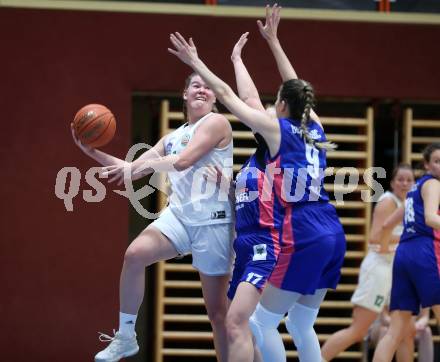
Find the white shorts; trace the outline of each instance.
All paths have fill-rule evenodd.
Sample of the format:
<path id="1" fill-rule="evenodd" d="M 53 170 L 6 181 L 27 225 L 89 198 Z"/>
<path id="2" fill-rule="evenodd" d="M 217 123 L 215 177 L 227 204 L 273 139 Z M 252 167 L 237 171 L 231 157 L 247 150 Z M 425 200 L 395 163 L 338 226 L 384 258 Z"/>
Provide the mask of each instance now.
<path id="1" fill-rule="evenodd" d="M 234 254 L 232 245 L 233 239 L 232 223 L 217 224 L 198 226 L 192 226 L 183 224 L 167 206 L 156 221 L 149 225 L 157 227 L 172 243 L 180 255 L 192 254 L 193 263 L 193 267 L 203 274 L 211 276 L 222 275 L 226 275 L 231 273 Z"/>
<path id="2" fill-rule="evenodd" d="M 386 254 L 380 254 L 373 251 L 369 251 L 361 265 L 358 285 L 351 299 L 352 304 L 361 306 L 378 313 L 381 313 L 385 305 L 389 303 L 390 294 L 392 282 L 392 269 L 394 253 Z"/>

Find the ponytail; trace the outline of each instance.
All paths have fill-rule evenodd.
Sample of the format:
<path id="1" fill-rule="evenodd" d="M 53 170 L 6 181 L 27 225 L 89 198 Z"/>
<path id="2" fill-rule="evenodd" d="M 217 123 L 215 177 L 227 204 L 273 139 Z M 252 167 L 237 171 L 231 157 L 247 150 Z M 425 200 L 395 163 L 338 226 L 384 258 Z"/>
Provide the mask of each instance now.
<path id="1" fill-rule="evenodd" d="M 286 101 L 289 107 L 290 116 L 295 119 L 300 119 L 300 127 L 302 132 L 302 136 L 306 142 L 320 149 L 331 150 L 337 148 L 337 145 L 328 141 L 322 142 L 318 142 L 311 137 L 307 127 L 310 121 L 310 115 L 312 110 L 315 105 L 315 98 L 313 89 L 309 82 L 298 79 L 291 79 L 283 83 L 280 93 L 280 99 Z"/>

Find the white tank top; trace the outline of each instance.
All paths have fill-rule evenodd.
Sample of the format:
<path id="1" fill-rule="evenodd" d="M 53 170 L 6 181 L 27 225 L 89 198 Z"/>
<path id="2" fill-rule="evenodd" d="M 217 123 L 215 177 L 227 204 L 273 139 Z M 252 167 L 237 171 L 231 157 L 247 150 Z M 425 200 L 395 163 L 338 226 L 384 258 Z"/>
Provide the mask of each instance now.
<path id="1" fill-rule="evenodd" d="M 402 204 L 402 201 L 393 193 L 389 191 L 387 191 L 378 199 L 378 203 L 379 202 L 386 198 L 391 198 L 395 203 L 398 209 Z M 392 235 L 395 236 L 401 236 L 403 232 L 403 224 L 401 223 L 395 227 L 392 232 Z"/>
<path id="2" fill-rule="evenodd" d="M 233 140 L 225 148 L 214 148 L 199 160 L 192 166 L 182 171 L 168 172 L 168 176 L 171 186 L 171 194 L 169 198 L 169 207 L 178 218 L 185 224 L 193 226 L 213 224 L 228 223 L 232 222 L 231 212 L 232 210 L 227 191 L 221 193 L 219 185 L 213 182 L 205 180 L 203 176 L 205 166 L 216 166 L 221 169 L 224 175 L 228 177 L 232 177 L 233 153 Z M 193 124 L 186 123 L 164 138 L 164 146 L 166 155 L 181 153 L 185 148 L 202 122 L 214 113 L 209 113 Z"/>

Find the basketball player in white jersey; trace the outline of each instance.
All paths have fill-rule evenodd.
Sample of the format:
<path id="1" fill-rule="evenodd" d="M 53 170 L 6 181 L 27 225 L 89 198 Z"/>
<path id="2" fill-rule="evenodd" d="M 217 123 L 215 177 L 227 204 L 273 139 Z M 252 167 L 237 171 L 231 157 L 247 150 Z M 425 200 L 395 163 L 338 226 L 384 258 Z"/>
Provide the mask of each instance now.
<path id="1" fill-rule="evenodd" d="M 164 137 L 151 149 L 147 151 L 136 160 L 130 163 L 81 144 L 74 136 L 75 143 L 88 155 L 103 165 L 110 181 L 122 181 L 124 177 L 124 168 L 130 167 L 133 180 L 157 171 L 168 172 L 172 194 L 167 208 L 161 213 L 160 217 L 148 226 L 130 245 L 126 251 L 120 281 L 120 316 L 119 329 L 113 337 L 102 335 L 106 340 L 111 341 L 110 345 L 94 357 L 96 362 L 116 362 L 122 358 L 136 354 L 139 349 L 134 328 L 138 311 L 144 295 L 145 277 L 145 267 L 160 261 L 191 253 L 193 257 L 193 266 L 199 271 L 205 303 L 214 334 L 214 342 L 218 360 L 224 362 L 227 357 L 227 345 L 225 325 L 225 318 L 227 310 L 227 291 L 233 258 L 231 206 L 227 195 L 221 195 L 219 184 L 208 182 L 202 175 L 207 167 L 216 167 L 226 172 L 232 165 L 232 132 L 230 124 L 224 116 L 213 112 L 216 97 L 198 74 L 194 73 L 187 79 L 183 95 L 186 123 L 170 134 Z M 209 186 L 216 189 L 208 191 Z"/>

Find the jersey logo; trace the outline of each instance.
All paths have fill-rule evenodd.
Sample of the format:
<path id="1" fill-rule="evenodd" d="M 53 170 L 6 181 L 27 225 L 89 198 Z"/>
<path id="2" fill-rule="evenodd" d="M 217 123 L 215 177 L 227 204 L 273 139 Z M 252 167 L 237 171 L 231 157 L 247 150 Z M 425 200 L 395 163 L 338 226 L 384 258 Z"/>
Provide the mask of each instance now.
<path id="1" fill-rule="evenodd" d="M 190 139 L 190 135 L 188 134 L 186 134 L 182 136 L 181 140 L 181 144 L 182 146 L 186 146 L 188 143 Z"/>
<path id="2" fill-rule="evenodd" d="M 249 201 L 249 195 L 248 188 L 243 188 L 243 189 L 236 191 L 236 204 L 243 202 L 245 202 Z"/>
<path id="3" fill-rule="evenodd" d="M 375 301 L 374 300 L 374 305 L 378 307 L 381 307 L 385 299 L 382 295 L 377 295 Z"/>
<path id="4" fill-rule="evenodd" d="M 267 256 L 267 245 L 265 244 L 259 244 L 253 246 L 254 255 L 253 256 L 253 261 L 266 260 Z"/>
<path id="5" fill-rule="evenodd" d="M 319 130 L 313 129 L 308 132 L 310 137 L 315 140 L 320 139 L 321 137 L 321 136 L 318 131 Z M 291 130 L 294 135 L 297 134 L 301 136 L 302 138 L 303 132 L 301 129 L 294 125 L 291 125 Z"/>
<path id="6" fill-rule="evenodd" d="M 226 217 L 226 212 L 223 210 L 219 211 L 217 211 L 211 212 L 211 219 L 225 219 Z"/>
<path id="7" fill-rule="evenodd" d="M 404 218 L 405 224 L 416 222 L 415 221 L 414 201 L 412 197 L 408 197 L 405 202 L 405 211 Z"/>
<path id="8" fill-rule="evenodd" d="M 166 152 L 166 154 L 170 154 L 172 150 L 172 146 L 173 146 L 172 142 L 169 142 L 166 146 L 165 154 Z"/>

